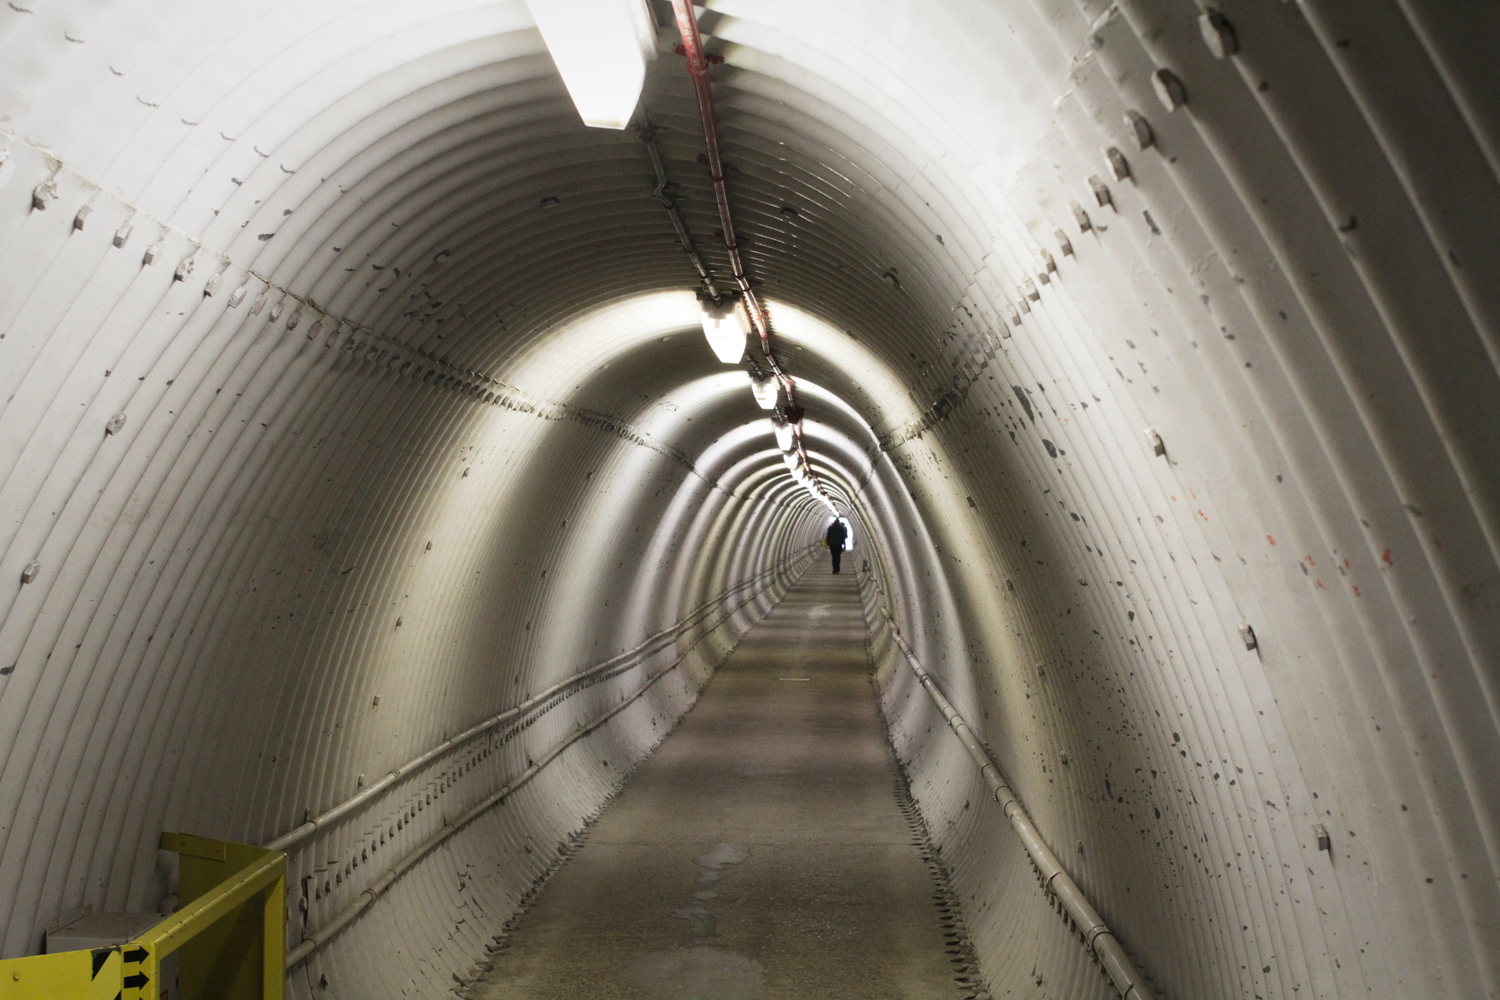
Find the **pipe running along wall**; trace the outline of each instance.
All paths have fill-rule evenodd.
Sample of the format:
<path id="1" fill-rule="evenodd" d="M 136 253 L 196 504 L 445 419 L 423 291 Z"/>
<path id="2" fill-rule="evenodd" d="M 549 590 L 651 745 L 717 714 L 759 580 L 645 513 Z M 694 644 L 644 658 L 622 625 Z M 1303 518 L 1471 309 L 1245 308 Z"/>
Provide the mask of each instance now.
<path id="1" fill-rule="evenodd" d="M 1497 668 L 1498 447 L 1495 67 L 1471 41 L 1500 29 L 1488 5 L 1382 0 L 1366 4 L 1063 0 L 756 3 L 716 0 L 699 10 L 739 246 L 807 415 L 802 440 L 820 484 L 845 507 L 910 651 L 995 762 L 1042 838 L 1159 996 L 1500 996 Z M 34 0 L 0 10 L 0 581 L 0 926 L 7 956 L 36 951 L 45 924 L 74 907 L 154 909 L 172 886 L 154 843 L 164 827 L 264 844 L 401 774 L 292 845 L 290 944 L 313 940 L 289 980 L 296 995 L 443 995 L 633 766 L 689 707 L 714 666 L 811 558 L 827 512 L 793 484 L 741 371 L 717 365 L 697 334 L 696 270 L 654 192 L 657 172 L 637 136 L 581 127 L 522 2 L 130 1 L 106 7 Z M 995 994 L 1108 997 L 1113 988 L 1057 913 L 985 781 L 883 629 L 871 639 L 885 713 Z M 642 99 L 700 257 L 730 281 L 692 84 L 659 3 L 664 42 Z"/>

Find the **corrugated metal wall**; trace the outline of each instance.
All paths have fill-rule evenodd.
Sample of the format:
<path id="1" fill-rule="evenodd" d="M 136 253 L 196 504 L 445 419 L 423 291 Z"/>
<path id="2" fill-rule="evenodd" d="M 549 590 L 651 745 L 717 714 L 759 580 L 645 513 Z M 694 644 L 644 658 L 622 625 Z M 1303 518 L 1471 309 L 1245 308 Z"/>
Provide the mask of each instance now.
<path id="1" fill-rule="evenodd" d="M 712 0 L 705 15 L 737 219 L 789 368 L 806 387 L 809 448 L 828 482 L 854 500 L 857 534 L 907 636 L 1000 762 L 1050 844 L 1164 996 L 1500 996 L 1500 692 L 1500 349 L 1494 231 L 1500 207 L 1495 8 L 1480 2 L 1223 0 L 1213 18 L 1188 0 L 942 0 L 936 3 Z M 715 365 L 695 328 L 692 280 L 636 136 L 581 128 L 522 2 L 14 2 L 0 12 L 0 644 L 0 924 L 7 956 L 36 950 L 44 925 L 73 906 L 154 908 L 171 883 L 154 843 L 164 827 L 264 843 L 453 736 L 649 640 L 647 651 L 438 756 L 368 806 L 293 848 L 292 941 L 325 925 L 429 837 L 557 750 L 552 763 L 425 856 L 292 976 L 298 995 L 444 995 L 584 822 L 687 707 L 720 658 L 798 572 L 823 519 L 790 481 L 739 372 Z M 1107 996 L 1109 988 L 1053 913 L 977 776 L 877 632 L 874 646 L 891 727 L 997 996 Z M 699 248 L 722 268 L 690 87 L 666 35 L 644 97 Z"/>

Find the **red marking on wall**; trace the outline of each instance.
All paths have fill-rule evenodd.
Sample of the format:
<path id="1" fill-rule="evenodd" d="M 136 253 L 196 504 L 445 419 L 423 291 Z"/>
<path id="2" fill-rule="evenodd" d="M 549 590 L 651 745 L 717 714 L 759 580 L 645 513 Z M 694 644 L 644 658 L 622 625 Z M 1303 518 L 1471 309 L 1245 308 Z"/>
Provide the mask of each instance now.
<path id="1" fill-rule="evenodd" d="M 1315 579 L 1315 585 L 1316 589 L 1325 590 L 1326 589 L 1320 580 Z"/>
<path id="2" fill-rule="evenodd" d="M 1343 562 L 1345 568 L 1351 568 L 1349 560 L 1346 557 Z"/>
<path id="3" fill-rule="evenodd" d="M 1174 502 L 1178 501 L 1176 500 L 1178 499 L 1174 496 L 1170 496 L 1170 499 Z"/>
<path id="4" fill-rule="evenodd" d="M 1437 549 L 1441 551 L 1444 548 L 1439 538 L 1433 538 L 1433 543 Z"/>
<path id="5" fill-rule="evenodd" d="M 1205 513 L 1199 508 L 1197 512 L 1200 517 L 1202 517 L 1206 522 L 1208 519 Z"/>
<path id="6" fill-rule="evenodd" d="M 1356 586 L 1352 586 L 1353 594 L 1357 597 L 1361 596 L 1360 589 Z"/>
<path id="7" fill-rule="evenodd" d="M 1274 538 L 1268 533 L 1265 537 L 1270 545 L 1274 546 L 1277 544 Z"/>
<path id="8" fill-rule="evenodd" d="M 1315 565 L 1315 562 L 1312 556 L 1310 554 L 1305 557 L 1308 564 L 1311 565 Z"/>
<path id="9" fill-rule="evenodd" d="M 1384 552 L 1381 558 L 1387 564 L 1393 564 L 1391 553 L 1391 551 L 1388 547 Z"/>

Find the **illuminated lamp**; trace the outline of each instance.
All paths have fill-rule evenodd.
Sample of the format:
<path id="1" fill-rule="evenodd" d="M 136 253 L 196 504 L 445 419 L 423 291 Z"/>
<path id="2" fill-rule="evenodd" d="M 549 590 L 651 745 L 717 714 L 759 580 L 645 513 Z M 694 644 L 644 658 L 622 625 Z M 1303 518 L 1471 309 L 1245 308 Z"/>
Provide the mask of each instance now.
<path id="1" fill-rule="evenodd" d="M 653 20 L 643 0 L 527 0 L 528 7 L 583 122 L 590 127 L 626 129 L 638 103 L 644 80 L 646 60 L 655 59 L 656 41 Z"/>
<path id="2" fill-rule="evenodd" d="M 790 424 L 773 422 L 773 429 L 778 446 L 782 452 L 790 452 L 794 446 L 794 429 Z"/>
<path id="3" fill-rule="evenodd" d="M 725 299 L 720 305 L 708 300 L 702 301 L 703 313 L 702 322 L 704 333 L 714 353 L 721 362 L 728 364 L 737 364 L 746 352 L 747 322 L 733 299 Z"/>
<path id="4" fill-rule="evenodd" d="M 775 408 L 777 401 L 779 386 L 774 376 L 768 376 L 761 379 L 752 374 L 749 376 L 751 389 L 758 406 L 762 409 L 771 410 Z"/>

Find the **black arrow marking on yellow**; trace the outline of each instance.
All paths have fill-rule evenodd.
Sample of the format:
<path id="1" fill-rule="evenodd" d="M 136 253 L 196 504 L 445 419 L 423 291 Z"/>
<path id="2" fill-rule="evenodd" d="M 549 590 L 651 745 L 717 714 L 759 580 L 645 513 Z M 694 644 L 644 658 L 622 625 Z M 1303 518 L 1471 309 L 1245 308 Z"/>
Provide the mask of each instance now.
<path id="1" fill-rule="evenodd" d="M 123 984 L 125 988 L 140 989 L 144 989 L 149 981 L 148 977 L 143 973 L 138 973 L 124 977 Z"/>
<path id="2" fill-rule="evenodd" d="M 149 954 L 146 948 L 137 947 L 137 948 L 123 952 L 123 958 L 124 962 L 130 964 L 138 964 L 145 961 Z"/>

